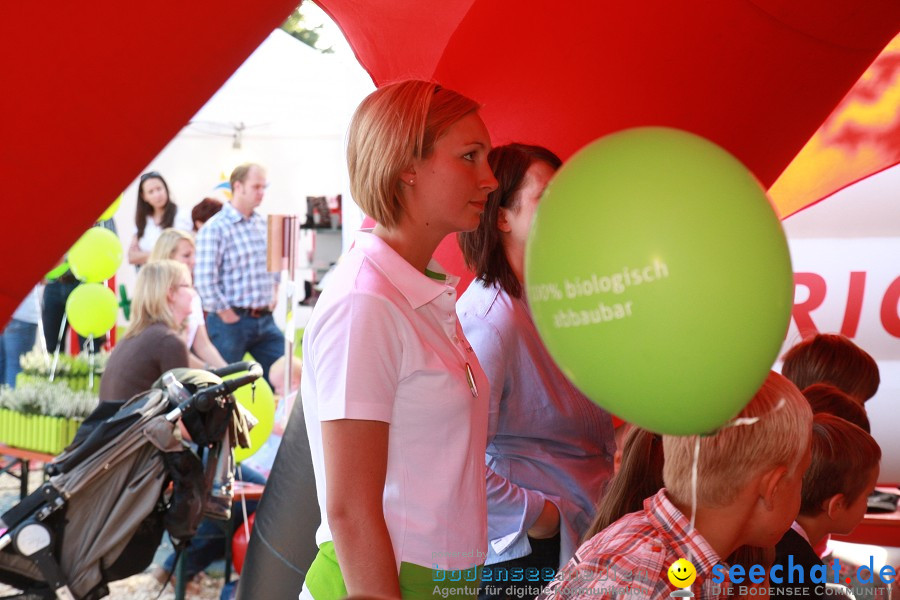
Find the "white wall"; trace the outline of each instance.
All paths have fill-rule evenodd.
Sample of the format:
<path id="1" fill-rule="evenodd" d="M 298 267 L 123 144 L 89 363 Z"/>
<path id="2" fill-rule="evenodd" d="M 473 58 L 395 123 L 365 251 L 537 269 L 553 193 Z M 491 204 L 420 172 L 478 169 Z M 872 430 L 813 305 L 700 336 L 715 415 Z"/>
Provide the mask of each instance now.
<path id="1" fill-rule="evenodd" d="M 900 167 L 896 167 L 857 183 L 814 206 L 785 220 L 784 224 L 789 240 L 795 273 L 807 273 L 824 283 L 824 299 L 807 314 L 818 331 L 825 333 L 845 333 L 879 362 L 881 384 L 875 397 L 866 403 L 873 434 L 883 450 L 881 482 L 900 482 L 900 346 L 900 332 L 890 319 L 898 313 L 897 297 L 885 299 L 886 292 L 893 282 L 900 282 L 900 207 L 896 201 L 900 196 Z M 793 318 L 780 356 L 801 338 Z M 810 292 L 806 286 L 797 286 L 795 304 L 808 302 Z M 862 292 L 862 302 L 857 311 L 847 297 Z M 859 274 L 850 294 L 852 272 L 865 274 L 865 283 Z M 857 316 L 858 327 L 850 327 Z"/>
<path id="2" fill-rule="evenodd" d="M 265 167 L 270 185 L 259 211 L 262 215 L 279 214 L 306 215 L 306 196 L 343 194 L 349 204 L 344 143 L 347 126 L 357 103 L 375 87 L 360 65 L 350 57 L 320 54 L 277 29 L 267 39 L 181 131 L 141 172 L 159 171 L 167 181 L 173 201 L 187 213 L 206 196 L 214 196 L 214 187 L 227 178 L 234 167 L 243 162 L 257 162 Z M 115 219 L 125 249 L 133 238 L 138 172 L 127 188 Z M 125 262 L 117 274 L 118 281 L 133 290 L 135 268 Z M 244 126 L 239 150 L 233 147 L 236 125 Z"/>

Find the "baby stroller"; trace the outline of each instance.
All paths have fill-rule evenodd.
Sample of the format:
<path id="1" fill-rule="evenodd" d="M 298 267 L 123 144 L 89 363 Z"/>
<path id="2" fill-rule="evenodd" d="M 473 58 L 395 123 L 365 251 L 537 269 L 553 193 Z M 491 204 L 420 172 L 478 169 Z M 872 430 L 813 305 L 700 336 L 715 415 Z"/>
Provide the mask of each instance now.
<path id="1" fill-rule="evenodd" d="M 249 446 L 247 417 L 231 393 L 263 376 L 259 364 L 243 362 L 214 371 L 176 369 L 168 372 L 148 391 L 123 402 L 103 402 L 81 426 L 72 443 L 46 468 L 47 482 L 0 517 L 0 581 L 23 591 L 9 598 L 32 600 L 55 598 L 70 600 L 92 600 L 108 596 L 107 583 L 139 573 L 149 567 L 164 531 L 168 531 L 177 552 L 186 547 L 204 515 L 226 519 L 231 512 L 233 445 Z M 182 440 L 179 421 L 191 437 L 192 447 Z M 223 382 L 222 376 L 244 371 L 248 373 Z"/>

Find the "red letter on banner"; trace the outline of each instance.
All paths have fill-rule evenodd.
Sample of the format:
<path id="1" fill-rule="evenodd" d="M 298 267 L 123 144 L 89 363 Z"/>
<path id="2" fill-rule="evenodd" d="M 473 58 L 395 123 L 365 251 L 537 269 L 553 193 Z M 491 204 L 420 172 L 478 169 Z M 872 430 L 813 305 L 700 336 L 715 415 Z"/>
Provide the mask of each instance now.
<path id="1" fill-rule="evenodd" d="M 866 277 L 866 272 L 857 272 L 855 271 L 850 273 L 850 277 L 846 308 L 843 323 L 841 327 L 841 334 L 849 338 L 854 338 L 857 332 L 860 320 L 863 301 Z"/>
<path id="2" fill-rule="evenodd" d="M 819 333 L 809 314 L 823 303 L 826 293 L 826 283 L 823 277 L 814 273 L 808 273 L 794 272 L 795 296 L 797 286 L 805 286 L 809 292 L 807 300 L 799 304 L 795 302 L 791 313 L 802 338 Z"/>
<path id="3" fill-rule="evenodd" d="M 881 307 L 881 320 L 885 329 L 890 335 L 900 338 L 900 315 L 898 315 L 898 300 L 900 300 L 900 276 L 889 285 L 884 295 Z"/>

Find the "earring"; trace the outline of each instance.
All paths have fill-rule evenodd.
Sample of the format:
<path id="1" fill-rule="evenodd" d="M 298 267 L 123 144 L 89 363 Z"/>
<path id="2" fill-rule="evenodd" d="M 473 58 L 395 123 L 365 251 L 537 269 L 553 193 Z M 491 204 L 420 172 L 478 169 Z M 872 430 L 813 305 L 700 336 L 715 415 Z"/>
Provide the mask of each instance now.
<path id="1" fill-rule="evenodd" d="M 414 179 L 410 179 L 409 181 L 409 185 L 413 185 L 414 183 Z"/>

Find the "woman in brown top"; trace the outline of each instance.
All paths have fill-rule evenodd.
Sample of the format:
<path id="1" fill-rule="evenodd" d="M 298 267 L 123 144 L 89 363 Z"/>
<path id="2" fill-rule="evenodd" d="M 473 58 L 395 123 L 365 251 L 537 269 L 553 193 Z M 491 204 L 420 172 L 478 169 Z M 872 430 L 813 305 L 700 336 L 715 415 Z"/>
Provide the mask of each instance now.
<path id="1" fill-rule="evenodd" d="M 138 274 L 133 304 L 133 314 L 131 327 L 112 352 L 101 380 L 99 397 L 101 401 L 125 400 L 145 391 L 165 372 L 170 369 L 188 366 L 188 351 L 180 333 L 191 310 L 191 303 L 194 293 L 191 283 L 191 277 L 186 265 L 172 260 L 162 260 L 144 266 Z"/>

